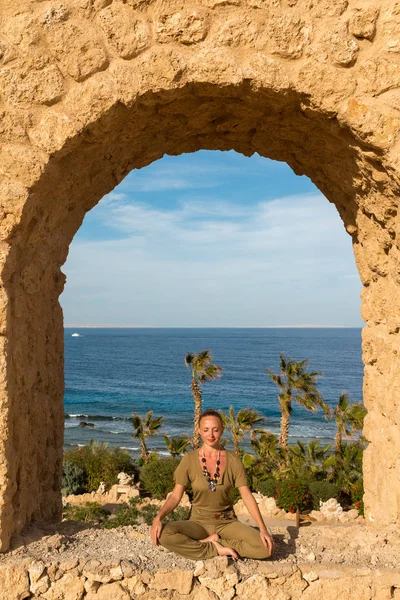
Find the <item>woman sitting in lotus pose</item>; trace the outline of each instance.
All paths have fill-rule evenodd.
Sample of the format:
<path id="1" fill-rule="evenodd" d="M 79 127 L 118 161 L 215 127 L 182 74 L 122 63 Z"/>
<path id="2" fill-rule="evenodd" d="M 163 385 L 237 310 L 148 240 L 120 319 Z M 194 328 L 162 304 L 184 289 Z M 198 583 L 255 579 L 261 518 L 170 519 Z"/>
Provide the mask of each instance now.
<path id="1" fill-rule="evenodd" d="M 236 561 L 239 557 L 245 558 L 262 559 L 270 557 L 273 550 L 273 541 L 265 525 L 256 502 L 247 484 L 246 474 L 240 458 L 230 451 L 221 449 L 220 442 L 224 427 L 220 414 L 211 408 L 203 412 L 200 417 L 200 433 L 203 443 L 202 447 L 184 455 L 174 474 L 175 486 L 173 492 L 165 502 L 153 522 L 150 533 L 153 545 L 159 544 L 187 558 L 194 560 L 211 558 L 218 555 L 232 556 Z M 193 502 L 189 520 L 169 522 L 164 527 L 161 520 L 177 507 L 189 482 L 193 490 Z M 257 524 L 259 530 L 239 522 L 234 513 L 229 493 L 232 487 L 237 487 L 248 511 Z"/>

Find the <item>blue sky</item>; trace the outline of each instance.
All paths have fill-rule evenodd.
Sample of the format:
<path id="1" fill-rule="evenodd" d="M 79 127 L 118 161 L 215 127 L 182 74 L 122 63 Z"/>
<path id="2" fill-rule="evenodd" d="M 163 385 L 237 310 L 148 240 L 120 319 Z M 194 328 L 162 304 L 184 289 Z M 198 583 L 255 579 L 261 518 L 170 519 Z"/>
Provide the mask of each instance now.
<path id="1" fill-rule="evenodd" d="M 307 177 L 297 177 L 286 164 L 255 156 L 248 158 L 234 152 L 201 151 L 176 157 L 167 156 L 147 167 L 131 173 L 86 216 L 71 245 L 68 258 L 63 268 L 68 280 L 61 300 L 66 325 L 169 326 L 249 327 L 302 325 L 361 326 L 360 299 L 361 284 L 355 265 L 350 239 L 334 206 L 328 202 Z"/>

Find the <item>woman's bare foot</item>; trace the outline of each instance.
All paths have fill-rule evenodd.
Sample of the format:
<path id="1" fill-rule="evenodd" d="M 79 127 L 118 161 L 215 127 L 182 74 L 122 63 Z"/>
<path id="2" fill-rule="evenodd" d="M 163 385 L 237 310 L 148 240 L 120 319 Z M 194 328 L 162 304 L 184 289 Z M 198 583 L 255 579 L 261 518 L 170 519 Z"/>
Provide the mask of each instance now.
<path id="1" fill-rule="evenodd" d="M 218 542 L 219 538 L 219 535 L 216 533 L 214 533 L 203 539 L 199 540 L 201 542 Z"/>
<path id="2" fill-rule="evenodd" d="M 220 556 L 229 556 L 233 558 L 234 560 L 238 560 L 239 557 L 236 551 L 231 548 L 225 547 L 221 545 L 218 541 L 213 541 L 213 542 L 217 549 L 219 557 Z"/>

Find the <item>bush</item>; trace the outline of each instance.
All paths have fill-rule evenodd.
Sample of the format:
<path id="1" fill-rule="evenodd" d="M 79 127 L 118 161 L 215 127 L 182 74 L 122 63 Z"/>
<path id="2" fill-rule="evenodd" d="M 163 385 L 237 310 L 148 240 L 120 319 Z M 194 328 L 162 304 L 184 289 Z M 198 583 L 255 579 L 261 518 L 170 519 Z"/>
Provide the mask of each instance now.
<path id="1" fill-rule="evenodd" d="M 139 509 L 137 505 L 141 498 L 131 498 L 128 503 L 123 503 L 118 506 L 114 514 L 107 520 L 103 522 L 103 528 L 109 529 L 116 528 L 122 526 L 134 526 L 137 522 L 139 513 Z"/>
<path id="2" fill-rule="evenodd" d="M 338 488 L 335 484 L 325 481 L 313 481 L 309 483 L 309 488 L 312 499 L 312 505 L 314 510 L 319 510 L 320 506 L 320 501 L 325 502 L 331 498 L 338 498 L 339 492 Z"/>
<path id="3" fill-rule="evenodd" d="M 284 480 L 277 483 L 275 498 L 278 507 L 282 508 L 288 512 L 294 513 L 298 508 L 301 512 L 311 507 L 311 498 L 308 486 L 306 483 L 296 480 Z"/>
<path id="4" fill-rule="evenodd" d="M 62 482 L 62 493 L 64 496 L 69 495 L 81 494 L 85 492 L 87 483 L 87 479 L 85 471 L 80 467 L 68 461 L 64 461 L 63 465 Z"/>
<path id="5" fill-rule="evenodd" d="M 167 458 L 152 460 L 142 466 L 139 477 L 145 491 L 149 493 L 154 498 L 161 499 L 165 499 L 168 493 L 172 491 L 174 487 L 173 475 L 175 470 L 180 462 L 180 459 L 175 458 Z"/>
<path id="6" fill-rule="evenodd" d="M 270 478 L 268 479 L 262 480 L 258 482 L 258 492 L 262 494 L 263 496 L 268 497 L 276 497 L 276 490 L 278 482 L 274 479 Z"/>
<path id="7" fill-rule="evenodd" d="M 360 515 L 364 516 L 364 506 L 363 497 L 364 493 L 363 482 L 362 476 L 351 488 L 351 499 L 354 506 L 358 511 Z"/>
<path id="8" fill-rule="evenodd" d="M 106 486 L 109 488 L 118 482 L 117 476 L 121 471 L 125 472 L 131 476 L 135 474 L 136 468 L 130 455 L 125 451 L 118 447 L 110 447 L 106 444 L 91 441 L 86 445 L 82 447 L 72 448 L 64 453 L 64 461 L 76 466 L 84 471 L 86 479 L 86 491 L 89 492 L 98 490 L 100 482 L 105 482 Z"/>
<path id="9" fill-rule="evenodd" d="M 95 523 L 97 524 L 102 523 L 108 518 L 109 514 L 107 511 L 103 510 L 100 504 L 92 502 L 88 502 L 83 506 L 76 506 L 68 505 L 64 508 L 63 512 L 63 516 L 65 519 L 87 523 Z"/>

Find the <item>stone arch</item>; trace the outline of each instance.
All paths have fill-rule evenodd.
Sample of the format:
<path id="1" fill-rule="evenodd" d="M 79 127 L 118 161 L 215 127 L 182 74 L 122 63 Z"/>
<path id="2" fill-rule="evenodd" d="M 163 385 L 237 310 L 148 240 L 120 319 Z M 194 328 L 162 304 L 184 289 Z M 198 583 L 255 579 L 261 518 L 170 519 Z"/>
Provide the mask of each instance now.
<path id="1" fill-rule="evenodd" d="M 87 212 L 133 168 L 141 168 L 162 156 L 205 149 L 235 150 L 248 156 L 254 153 L 288 163 L 297 174 L 306 174 L 336 207 L 351 237 L 362 284 L 362 313 L 367 324 L 363 332 L 364 400 L 369 412 L 364 431 L 370 443 L 364 457 L 366 515 L 370 522 L 400 523 L 400 436 L 397 425 L 399 416 L 399 261 L 398 234 L 400 75 L 396 31 L 400 18 L 394 2 L 283 0 L 206 0 L 184 4 L 174 0 L 65 0 L 62 4 L 29 0 L 23 13 L 9 0 L 2 0 L 3 16 L 0 26 L 0 91 L 2 110 L 0 169 L 2 179 L 1 244 L 2 283 L 1 292 L 0 467 L 0 548 L 6 550 L 11 536 L 32 519 L 59 519 L 63 428 L 63 357 L 62 314 L 58 299 L 65 281 L 61 270 L 72 239 Z"/>

